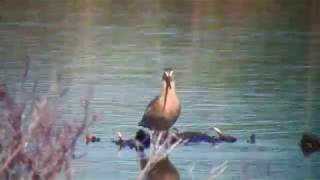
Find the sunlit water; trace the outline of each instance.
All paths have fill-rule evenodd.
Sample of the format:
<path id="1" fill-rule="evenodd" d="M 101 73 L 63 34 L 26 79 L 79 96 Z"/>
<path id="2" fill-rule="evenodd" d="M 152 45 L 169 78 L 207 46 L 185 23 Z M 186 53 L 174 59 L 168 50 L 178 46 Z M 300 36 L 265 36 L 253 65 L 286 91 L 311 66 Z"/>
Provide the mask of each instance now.
<path id="1" fill-rule="evenodd" d="M 11 90 L 19 89 L 23 70 L 23 59 L 28 55 L 32 60 L 31 71 L 25 86 L 31 86 L 33 81 L 39 81 L 38 91 L 41 95 L 55 93 L 57 88 L 56 74 L 62 74 L 63 85 L 70 88 L 65 98 L 68 108 L 66 116 L 75 119 L 81 119 L 80 97 L 87 95 L 88 89 L 93 88 L 92 110 L 103 114 L 102 119 L 89 129 L 90 132 L 102 138 L 102 142 L 86 146 L 80 141 L 77 149 L 79 154 L 86 154 L 83 158 L 74 161 L 75 179 L 83 180 L 104 179 L 135 179 L 138 172 L 137 154 L 129 150 L 118 152 L 117 147 L 110 142 L 110 138 L 116 138 L 116 131 L 122 131 L 126 137 L 132 137 L 137 129 L 137 122 L 141 119 L 145 106 L 159 91 L 162 69 L 168 67 L 174 68 L 178 94 L 182 103 L 182 113 L 175 126 L 182 130 L 209 131 L 208 127 L 217 127 L 238 138 L 237 143 L 212 146 L 204 144 L 177 148 L 170 157 L 180 173 L 181 179 L 206 179 L 210 174 L 211 169 L 227 160 L 229 165 L 219 179 L 298 179 L 320 179 L 320 153 L 304 158 L 298 145 L 302 131 L 309 130 L 320 135 L 320 41 L 319 4 L 316 0 L 303 4 L 299 1 L 197 1 L 188 1 L 176 3 L 172 1 L 97 1 L 41 1 L 31 0 L 23 3 L 12 1 L 2 1 L 0 8 L 0 80 L 6 83 Z M 257 143 L 253 145 L 245 143 L 252 133 L 256 133 Z"/>

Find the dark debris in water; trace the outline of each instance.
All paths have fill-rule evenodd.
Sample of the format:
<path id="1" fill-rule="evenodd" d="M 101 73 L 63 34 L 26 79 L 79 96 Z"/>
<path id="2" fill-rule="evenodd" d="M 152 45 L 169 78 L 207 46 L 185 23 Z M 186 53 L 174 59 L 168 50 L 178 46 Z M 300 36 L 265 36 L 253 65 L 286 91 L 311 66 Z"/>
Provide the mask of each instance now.
<path id="1" fill-rule="evenodd" d="M 222 133 L 220 129 L 215 128 L 219 131 L 217 132 L 218 136 L 211 136 L 205 133 L 201 132 L 190 131 L 180 132 L 175 128 L 170 132 L 172 136 L 171 143 L 172 144 L 173 144 L 179 140 L 177 139 L 182 139 L 182 143 L 183 145 L 187 145 L 201 143 L 207 143 L 213 145 L 215 145 L 221 143 L 232 143 L 236 142 L 237 139 L 233 136 Z M 135 137 L 134 138 L 124 139 L 121 133 L 119 131 L 118 135 L 118 139 L 115 139 L 111 140 L 114 144 L 118 146 L 120 151 L 121 150 L 127 147 L 131 149 L 135 149 L 136 150 L 140 148 L 146 149 L 150 147 L 150 134 L 147 132 L 141 129 L 139 129 L 136 133 Z"/>
<path id="2" fill-rule="evenodd" d="M 309 132 L 304 132 L 301 139 L 300 144 L 301 149 L 304 155 L 304 156 L 308 156 L 320 150 L 320 138 L 317 136 Z"/>

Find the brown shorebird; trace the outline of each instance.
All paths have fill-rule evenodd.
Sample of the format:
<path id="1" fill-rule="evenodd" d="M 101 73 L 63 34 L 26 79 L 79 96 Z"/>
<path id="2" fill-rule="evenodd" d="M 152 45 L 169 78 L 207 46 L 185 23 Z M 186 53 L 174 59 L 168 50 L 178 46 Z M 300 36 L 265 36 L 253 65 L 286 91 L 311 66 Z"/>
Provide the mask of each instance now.
<path id="1" fill-rule="evenodd" d="M 147 107 L 144 114 L 142 119 L 139 123 L 139 125 L 150 129 L 156 131 L 168 131 L 170 128 L 176 121 L 180 114 L 181 108 L 179 100 L 176 94 L 176 90 L 175 83 L 173 76 L 173 69 L 165 69 L 162 78 L 162 82 L 161 93 L 150 102 Z"/>

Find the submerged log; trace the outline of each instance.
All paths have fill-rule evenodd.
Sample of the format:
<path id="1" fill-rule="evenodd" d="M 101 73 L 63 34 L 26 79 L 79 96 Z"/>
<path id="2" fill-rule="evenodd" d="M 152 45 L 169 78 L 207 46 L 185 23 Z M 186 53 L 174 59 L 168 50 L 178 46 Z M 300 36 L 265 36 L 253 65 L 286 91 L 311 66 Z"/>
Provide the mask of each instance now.
<path id="1" fill-rule="evenodd" d="M 183 139 L 182 144 L 185 145 L 200 143 L 207 143 L 213 145 L 215 145 L 221 143 L 231 143 L 236 142 L 236 138 L 230 135 L 224 134 L 220 129 L 216 128 L 211 129 L 213 130 L 219 135 L 217 136 L 211 136 L 205 133 L 201 132 L 189 131 L 182 132 L 180 133 L 177 128 L 172 128 L 174 129 L 170 132 L 172 136 L 171 144 L 175 143 L 178 139 Z M 139 129 L 136 134 L 135 138 L 125 139 L 123 138 L 121 133 L 118 133 L 118 139 L 116 140 L 112 140 L 112 142 L 118 146 L 120 150 L 124 148 L 128 147 L 131 149 L 143 148 L 146 149 L 150 147 L 150 134 L 145 131 L 141 129 Z"/>

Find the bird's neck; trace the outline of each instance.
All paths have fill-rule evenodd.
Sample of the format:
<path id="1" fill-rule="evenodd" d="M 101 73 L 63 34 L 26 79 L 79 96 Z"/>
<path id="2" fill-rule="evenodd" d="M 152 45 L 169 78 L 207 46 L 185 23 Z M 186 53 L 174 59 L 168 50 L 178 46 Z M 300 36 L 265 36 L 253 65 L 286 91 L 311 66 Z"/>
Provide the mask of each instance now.
<path id="1" fill-rule="evenodd" d="M 166 89 L 163 89 L 161 93 L 160 101 L 163 107 L 162 110 L 165 111 L 169 109 L 173 105 L 171 104 L 176 104 L 178 100 L 177 101 L 177 97 L 175 89 L 172 86 L 171 88 L 167 88 L 167 92 L 166 93 Z"/>
<path id="2" fill-rule="evenodd" d="M 169 96 L 176 96 L 176 94 L 175 87 L 167 88 L 168 87 L 163 87 L 161 91 L 161 96 L 165 97 L 166 95 Z"/>
<path id="3" fill-rule="evenodd" d="M 170 82 L 171 87 L 168 87 L 168 86 L 165 81 L 162 81 L 161 92 L 161 96 L 165 96 L 166 94 L 172 96 L 172 95 L 176 95 L 175 81 L 174 83 L 174 81 Z M 166 92 L 167 91 L 169 92 Z"/>

